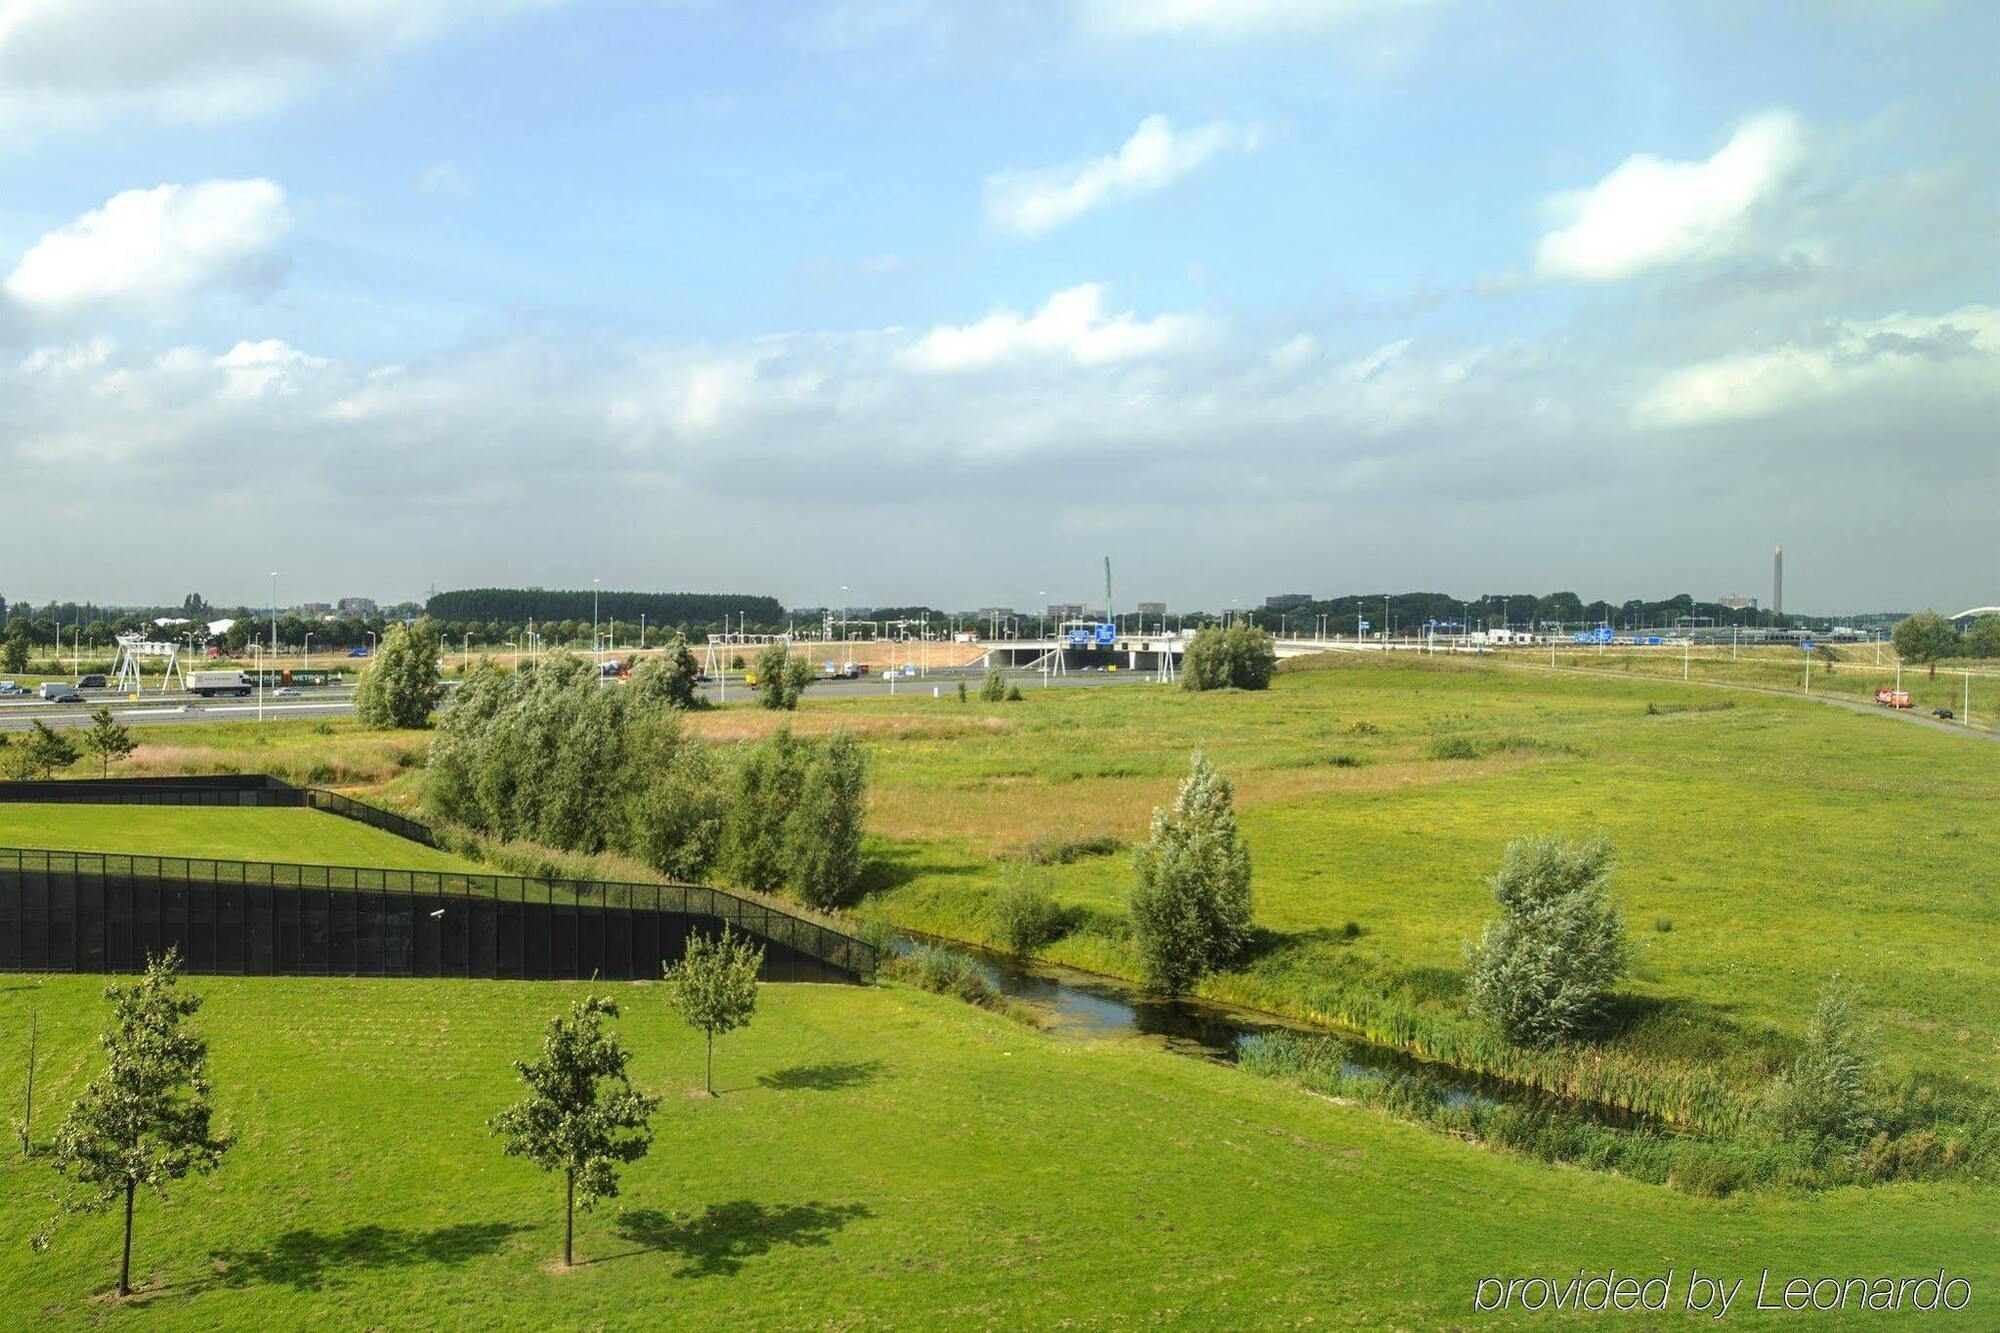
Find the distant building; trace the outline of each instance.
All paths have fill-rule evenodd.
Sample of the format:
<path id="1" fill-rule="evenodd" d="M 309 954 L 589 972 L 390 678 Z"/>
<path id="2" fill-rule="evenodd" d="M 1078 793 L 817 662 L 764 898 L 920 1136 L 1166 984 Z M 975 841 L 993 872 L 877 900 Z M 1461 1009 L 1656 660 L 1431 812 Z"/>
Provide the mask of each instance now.
<path id="1" fill-rule="evenodd" d="M 1264 603 L 1266 609 L 1285 611 L 1298 609 L 1311 603 L 1313 599 L 1310 594 L 1298 593 L 1283 594 L 1267 596 Z"/>
<path id="2" fill-rule="evenodd" d="M 1135 609 L 1137 614 L 1142 617 L 1162 617 L 1166 615 L 1168 610 L 1167 603 L 1160 601 L 1137 602 Z"/>
<path id="3" fill-rule="evenodd" d="M 319 602 L 310 602 L 302 604 L 299 609 L 301 614 L 315 616 L 324 616 L 333 609 L 331 604 Z"/>
<path id="4" fill-rule="evenodd" d="M 1053 621 L 1078 620 L 1086 618 L 1086 607 L 1081 603 L 1055 603 L 1048 605 L 1046 613 L 1048 618 Z"/>
<path id="5" fill-rule="evenodd" d="M 988 607 L 978 610 L 978 618 L 982 620 L 1007 619 L 1014 617 L 1015 613 L 1013 609 L 1008 607 Z"/>
<path id="6" fill-rule="evenodd" d="M 339 610 L 344 613 L 360 615 L 373 615 L 379 610 L 375 599 L 364 597 L 345 597 L 340 599 L 337 604 Z"/>
<path id="7" fill-rule="evenodd" d="M 1754 597 L 1726 596 L 1719 599 L 1719 604 L 1726 609 L 1734 611 L 1754 611 L 1758 609 L 1758 600 Z"/>

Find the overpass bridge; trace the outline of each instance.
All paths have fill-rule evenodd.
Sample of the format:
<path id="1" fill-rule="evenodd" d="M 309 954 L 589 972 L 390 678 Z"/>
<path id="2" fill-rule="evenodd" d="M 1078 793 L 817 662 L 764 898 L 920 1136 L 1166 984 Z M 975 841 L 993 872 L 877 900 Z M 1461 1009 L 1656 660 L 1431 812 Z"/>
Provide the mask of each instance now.
<path id="1" fill-rule="evenodd" d="M 976 645 L 983 653 L 981 667 L 1066 674 L 1073 671 L 1112 669 L 1155 674 L 1160 680 L 1176 680 L 1191 633 L 1125 633 L 1108 642 L 1078 644 L 1065 637 L 977 640 Z M 1279 659 L 1332 651 L 1425 651 L 1424 642 L 1302 638 L 1277 638 L 1273 645 Z"/>

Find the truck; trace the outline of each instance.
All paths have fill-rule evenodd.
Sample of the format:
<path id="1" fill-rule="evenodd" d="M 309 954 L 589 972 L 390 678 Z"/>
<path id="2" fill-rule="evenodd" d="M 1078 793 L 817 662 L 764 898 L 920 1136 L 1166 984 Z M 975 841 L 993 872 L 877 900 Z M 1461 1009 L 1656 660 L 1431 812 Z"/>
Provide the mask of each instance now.
<path id="1" fill-rule="evenodd" d="M 1907 709 L 1913 707 L 1910 692 L 1883 687 L 1876 691 L 1875 699 L 1878 704 L 1894 709 Z"/>
<path id="2" fill-rule="evenodd" d="M 80 702 L 82 698 L 73 685 L 63 681 L 47 681 L 40 686 L 39 695 L 44 702 Z"/>
<path id="3" fill-rule="evenodd" d="M 247 674 L 240 670 L 197 670 L 187 674 L 186 682 L 189 692 L 208 698 L 223 696 L 247 697 L 253 688 Z"/>

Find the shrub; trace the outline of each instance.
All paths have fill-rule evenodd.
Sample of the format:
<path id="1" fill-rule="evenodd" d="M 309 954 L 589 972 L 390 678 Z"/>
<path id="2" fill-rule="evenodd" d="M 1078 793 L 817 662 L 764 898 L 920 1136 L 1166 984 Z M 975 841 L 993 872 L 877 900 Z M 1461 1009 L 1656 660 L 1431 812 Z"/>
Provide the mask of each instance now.
<path id="1" fill-rule="evenodd" d="M 982 681 L 979 693 L 982 702 L 1004 702 L 1007 683 L 1004 675 L 999 669 L 988 669 Z"/>
<path id="2" fill-rule="evenodd" d="M 956 688 L 957 700 L 962 704 L 967 702 L 969 697 L 968 693 L 967 684 L 963 679 L 956 683 Z"/>
<path id="3" fill-rule="evenodd" d="M 803 781 L 809 746 L 783 725 L 766 744 L 746 748 L 739 762 L 723 835 L 722 866 L 734 881 L 759 892 L 777 892 L 786 880 L 786 826 Z"/>
<path id="4" fill-rule="evenodd" d="M 1004 1008 L 1005 1001 L 975 962 L 965 955 L 935 945 L 921 944 L 905 953 L 892 956 L 881 965 L 881 970 L 891 977 L 903 980 L 933 993 L 953 996 L 967 1002 L 991 1008 Z"/>
<path id="5" fill-rule="evenodd" d="M 1341 933 L 1343 939 L 1350 940 L 1358 939 L 1363 933 L 1363 929 L 1357 921 L 1349 920 L 1344 923 Z"/>
<path id="6" fill-rule="evenodd" d="M 1019 684 L 1009 685 L 1005 695 L 1005 702 L 1019 702 L 1024 701 L 1024 695 Z"/>
<path id="7" fill-rule="evenodd" d="M 1511 843 L 1491 886 L 1502 916 L 1487 923 L 1478 946 L 1468 946 L 1470 1010 L 1512 1043 L 1539 1046 L 1580 1034 L 1602 1018 L 1613 986 L 1624 976 L 1630 960 L 1621 912 L 1605 896 L 1602 888 L 1611 866 L 1610 846 L 1602 841 L 1573 842 L 1553 837 L 1536 837 Z"/>
<path id="8" fill-rule="evenodd" d="M 1110 833 L 1096 833 L 1070 838 L 1047 835 L 1032 840 L 1019 849 L 1014 858 L 1035 865 L 1051 865 L 1068 864 L 1086 857 L 1114 854 L 1121 846 L 1118 839 Z"/>
<path id="9" fill-rule="evenodd" d="M 1067 928 L 1067 914 L 1045 887 L 1024 875 L 1012 874 L 993 901 L 992 913 L 998 938 L 1010 953 L 1027 955 L 1061 937 Z"/>
<path id="10" fill-rule="evenodd" d="M 1251 905 L 1251 868 L 1247 849 L 1241 844 L 1233 811 L 1233 787 L 1198 751 L 1173 807 L 1154 810 L 1149 841 L 1135 852 L 1136 883 L 1130 899 L 1133 934 L 1145 983 L 1170 994 L 1182 992 L 1201 974 L 1232 962 L 1248 939 Z"/>
<path id="11" fill-rule="evenodd" d="M 1867 1085 L 1874 1068 L 1865 1033 L 1854 1011 L 1858 993 L 1836 976 L 1825 985 L 1805 1034 L 1804 1047 L 1790 1070 L 1773 1081 L 1765 1091 L 1760 1111 L 1766 1125 L 1781 1136 L 1852 1143 L 1867 1137 L 1876 1126 L 1867 1101 Z"/>
<path id="12" fill-rule="evenodd" d="M 1438 760 L 1468 760 L 1480 758 L 1484 748 L 1476 741 L 1465 736 L 1452 735 L 1436 738 L 1430 744 L 1427 751 L 1430 758 Z"/>
<path id="13" fill-rule="evenodd" d="M 626 688 L 634 703 L 686 710 L 704 706 L 706 701 L 699 691 L 699 666 L 685 638 L 677 635 L 659 655 L 642 659 L 632 671 Z"/>
<path id="14" fill-rule="evenodd" d="M 1183 689 L 1197 692 L 1230 687 L 1251 690 L 1267 688 L 1276 670 L 1275 639 L 1266 631 L 1240 622 L 1225 629 L 1212 626 L 1198 631 L 1184 649 L 1181 678 Z"/>

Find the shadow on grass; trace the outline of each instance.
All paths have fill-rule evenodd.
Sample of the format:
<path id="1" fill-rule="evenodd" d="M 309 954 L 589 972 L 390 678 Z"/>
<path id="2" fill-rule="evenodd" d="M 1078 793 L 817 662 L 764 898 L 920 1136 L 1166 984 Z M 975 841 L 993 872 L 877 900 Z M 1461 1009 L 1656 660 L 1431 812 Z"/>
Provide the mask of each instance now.
<path id="1" fill-rule="evenodd" d="M 831 1091 L 873 1083 L 882 1070 L 884 1064 L 879 1060 L 832 1062 L 794 1066 L 758 1077 L 758 1084 L 765 1088 L 783 1091 Z"/>
<path id="2" fill-rule="evenodd" d="M 270 1284 L 288 1285 L 297 1290 L 317 1291 L 340 1282 L 344 1277 L 367 1269 L 461 1264 L 494 1252 L 514 1235 L 530 1228 L 506 1222 L 456 1224 L 426 1231 L 367 1225 L 334 1232 L 305 1228 L 286 1232 L 262 1248 L 211 1252 L 211 1260 L 217 1271 L 212 1285 L 236 1288 Z"/>
<path id="3" fill-rule="evenodd" d="M 991 862 L 968 859 L 931 843 L 901 843 L 884 840 L 870 843 L 854 897 L 861 898 L 903 887 L 921 878 L 955 878 L 994 874 Z"/>
<path id="4" fill-rule="evenodd" d="M 744 1262 L 781 1246 L 810 1247 L 829 1245 L 832 1236 L 851 1220 L 871 1216 L 872 1211 L 862 1204 L 788 1204 L 771 1207 L 748 1199 L 709 1206 L 700 1216 L 683 1220 L 656 1208 L 622 1213 L 616 1224 L 621 1237 L 646 1249 L 680 1256 L 683 1262 L 676 1275 L 684 1277 L 726 1276 L 739 1272 Z"/>

